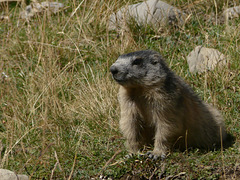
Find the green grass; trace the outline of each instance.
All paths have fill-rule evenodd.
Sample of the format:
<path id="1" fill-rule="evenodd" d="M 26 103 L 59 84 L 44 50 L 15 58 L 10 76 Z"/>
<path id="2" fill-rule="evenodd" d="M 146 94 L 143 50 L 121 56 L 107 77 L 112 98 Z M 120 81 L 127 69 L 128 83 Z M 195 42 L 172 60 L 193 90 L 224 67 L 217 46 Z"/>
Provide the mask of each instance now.
<path id="1" fill-rule="evenodd" d="M 191 16 L 185 26 L 180 28 L 164 27 L 158 30 L 147 27 L 142 27 L 132 24 L 130 30 L 123 33 L 107 30 L 108 18 L 113 11 L 125 4 L 139 2 L 134 0 L 130 2 L 117 0 L 111 1 L 100 0 L 80 1 L 74 0 L 70 2 L 61 1 L 68 7 L 55 15 L 43 13 L 27 22 L 18 18 L 22 7 L 15 4 L 0 4 L 0 11 L 9 16 L 9 20 L 0 21 L 0 168 L 4 168 L 20 173 L 26 174 L 33 179 L 86 179 L 95 178 L 101 175 L 110 177 L 114 179 L 139 177 L 143 179 L 157 178 L 208 179 L 235 179 L 240 178 L 240 120 L 239 116 L 240 102 L 239 72 L 240 66 L 240 19 L 234 19 L 225 24 L 216 23 L 216 19 L 226 6 L 227 1 L 203 1 L 169 0 L 168 2 L 182 9 Z M 118 124 L 120 111 L 117 100 L 118 85 L 113 81 L 109 72 L 109 67 L 117 58 L 120 54 L 141 49 L 154 49 L 162 54 L 170 66 L 179 76 L 183 77 L 206 102 L 214 104 L 223 114 L 228 132 L 235 136 L 236 140 L 233 146 L 223 151 L 200 152 L 196 149 L 188 152 L 172 152 L 164 162 L 159 161 L 154 162 L 142 156 L 135 156 L 129 159 L 124 158 L 127 153 Z M 193 75 L 189 72 L 186 57 L 197 44 L 212 48 L 216 48 L 230 58 L 230 64 L 221 71 L 216 70 L 206 73 Z M 231 1 L 228 6 L 239 5 L 239 1 Z M 3 72 L 9 77 L 1 77 Z"/>

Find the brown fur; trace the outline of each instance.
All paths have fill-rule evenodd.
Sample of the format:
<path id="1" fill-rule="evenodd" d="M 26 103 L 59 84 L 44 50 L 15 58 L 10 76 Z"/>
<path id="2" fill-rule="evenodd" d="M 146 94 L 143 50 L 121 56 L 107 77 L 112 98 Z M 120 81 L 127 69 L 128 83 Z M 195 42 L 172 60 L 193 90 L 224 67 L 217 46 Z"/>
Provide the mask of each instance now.
<path id="1" fill-rule="evenodd" d="M 121 111 L 120 128 L 127 141 L 127 146 L 130 152 L 135 153 L 139 151 L 144 145 L 154 145 L 152 155 L 155 156 L 165 155 L 168 150 L 174 148 L 184 149 L 187 147 L 195 147 L 208 149 L 220 144 L 222 138 L 223 142 L 226 138 L 226 134 L 223 120 L 219 112 L 211 106 L 203 102 L 183 80 L 172 72 L 166 65 L 164 61 L 159 54 L 153 51 L 140 51 L 141 53 L 136 52 L 136 54 L 133 53 L 121 56 L 118 60 L 111 68 L 114 79 L 119 82 L 120 86 L 119 95 L 119 99 Z M 130 74 L 132 68 L 139 68 L 140 74 L 141 68 L 150 68 L 155 67 L 149 65 L 150 62 L 145 63 L 146 58 L 153 59 L 158 59 L 161 67 L 155 72 L 144 71 L 144 76 L 141 76 L 141 81 L 135 78 L 139 75 L 129 78 L 126 74 L 123 78 L 121 73 L 126 71 Z M 147 81 L 153 81 L 150 77 L 158 73 L 158 70 L 166 74 L 160 78 L 164 79 L 156 82 L 156 79 L 160 77 L 154 77 L 154 85 Z M 137 58 L 142 58 L 145 64 L 140 67 L 135 67 L 132 62 Z M 149 78 L 144 78 L 145 74 Z M 122 70 L 119 66 L 124 67 Z"/>

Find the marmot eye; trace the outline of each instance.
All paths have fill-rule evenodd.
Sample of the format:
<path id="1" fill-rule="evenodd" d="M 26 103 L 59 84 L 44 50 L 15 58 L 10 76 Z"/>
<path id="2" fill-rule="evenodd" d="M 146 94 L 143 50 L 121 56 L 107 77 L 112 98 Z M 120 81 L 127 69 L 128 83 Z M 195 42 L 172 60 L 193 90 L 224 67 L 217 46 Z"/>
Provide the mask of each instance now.
<path id="1" fill-rule="evenodd" d="M 136 58 L 132 63 L 132 65 L 141 65 L 143 63 L 143 59 L 141 58 Z"/>
<path id="2" fill-rule="evenodd" d="M 158 64 L 158 61 L 156 60 L 154 61 L 152 61 L 152 65 L 154 65 Z"/>

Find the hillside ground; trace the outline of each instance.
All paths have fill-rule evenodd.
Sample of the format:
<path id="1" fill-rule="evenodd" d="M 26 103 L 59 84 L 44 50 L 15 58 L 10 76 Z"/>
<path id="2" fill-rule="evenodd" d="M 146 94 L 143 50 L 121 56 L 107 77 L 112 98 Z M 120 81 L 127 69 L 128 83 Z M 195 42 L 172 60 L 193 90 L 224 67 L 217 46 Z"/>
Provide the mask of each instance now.
<path id="1" fill-rule="evenodd" d="M 0 20 L 0 167 L 27 175 L 33 179 L 86 179 L 104 177 L 115 179 L 234 179 L 240 178 L 240 120 L 239 116 L 240 104 L 240 77 L 239 73 L 240 65 L 240 19 L 236 18 L 222 24 L 219 21 L 220 14 L 228 7 L 239 5 L 239 1 L 217 0 L 208 1 L 190 0 L 167 0 L 168 3 L 177 7 L 189 15 L 185 25 L 180 27 L 169 26 L 156 29 L 131 24 L 128 30 L 117 32 L 108 30 L 108 19 L 111 14 L 124 5 L 139 2 L 134 0 L 127 1 L 115 0 L 75 0 L 62 2 L 65 6 L 64 10 L 54 14 L 44 12 L 37 15 L 28 21 L 19 18 L 19 14 L 26 5 L 17 3 L 0 3 L 0 15 L 7 17 Z M 109 72 L 109 67 L 120 54 L 143 49 L 152 49 L 161 53 L 171 68 L 189 84 L 203 100 L 216 106 L 224 116 L 227 131 L 235 137 L 235 142 L 229 149 L 203 152 L 196 149 L 190 151 L 170 153 L 165 161 L 158 161 L 154 162 L 141 155 L 126 159 L 127 152 L 118 125 L 120 109 L 117 100 L 118 85 L 113 81 Z M 222 69 L 194 75 L 189 72 L 186 57 L 197 45 L 217 49 L 230 59 L 229 65 Z"/>

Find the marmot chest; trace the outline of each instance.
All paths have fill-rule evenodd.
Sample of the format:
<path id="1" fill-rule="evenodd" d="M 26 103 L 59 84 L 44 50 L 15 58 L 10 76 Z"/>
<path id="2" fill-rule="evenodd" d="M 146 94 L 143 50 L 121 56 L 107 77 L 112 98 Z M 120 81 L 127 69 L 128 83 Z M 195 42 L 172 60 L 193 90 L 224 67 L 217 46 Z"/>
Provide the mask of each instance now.
<path id="1" fill-rule="evenodd" d="M 156 121 L 159 121 L 159 119 L 162 119 L 166 111 L 166 109 L 168 106 L 168 100 L 163 96 L 158 95 L 156 96 L 144 96 L 136 98 L 134 98 L 134 103 L 135 103 L 139 113 L 142 118 L 142 120 L 146 123 L 150 125 Z"/>

